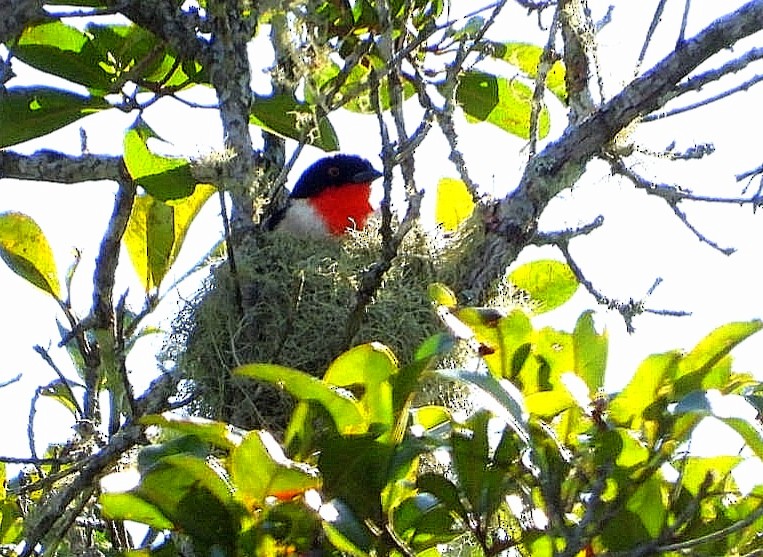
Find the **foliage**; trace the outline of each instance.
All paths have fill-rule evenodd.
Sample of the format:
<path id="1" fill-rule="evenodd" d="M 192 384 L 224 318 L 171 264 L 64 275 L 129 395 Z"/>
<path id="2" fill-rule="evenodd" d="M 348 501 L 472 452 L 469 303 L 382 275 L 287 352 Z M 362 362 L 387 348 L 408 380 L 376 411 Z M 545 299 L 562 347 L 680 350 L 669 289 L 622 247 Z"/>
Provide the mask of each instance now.
<path id="1" fill-rule="evenodd" d="M 0 549 L 3 555 L 125 553 L 135 549 L 124 520 L 151 527 L 139 554 L 283 555 L 320 548 L 332 554 L 433 555 L 446 551 L 492 556 L 507 551 L 528 555 L 759 553 L 760 485 L 742 493 L 732 474 L 741 456 L 697 457 L 688 450 L 698 424 L 710 417 L 739 434 L 756 459 L 763 456 L 758 410 L 763 407 L 760 383 L 732 370 L 730 350 L 761 328 L 757 320 L 718 327 L 691 351 L 650 355 L 621 393 L 604 393 L 609 344 L 586 311 L 571 332 L 536 325 L 534 316 L 562 306 L 582 284 L 596 299 L 631 320 L 646 309 L 642 301 L 618 302 L 598 292 L 571 259 L 568 242 L 601 226 L 601 218 L 578 229 L 541 234 L 537 223 L 550 201 L 577 182 L 595 157 L 642 191 L 659 196 L 702 242 L 718 248 L 687 222 L 680 201 L 759 204 L 759 197 L 709 198 L 642 178 L 631 130 L 669 102 L 724 78 L 761 57 L 755 49 L 702 74 L 697 68 L 763 27 L 763 4 L 755 0 L 688 39 L 681 28 L 679 46 L 646 72 L 639 69 L 654 29 L 649 30 L 634 79 L 611 98 L 604 92 L 588 2 L 518 2 L 549 34 L 545 46 L 486 36 L 509 2 L 490 2 L 451 20 L 453 2 L 434 0 L 260 2 L 57 1 L 0 3 L 0 177 L 113 187 L 113 206 L 100 243 L 86 308 L 71 291 L 83 255 L 76 251 L 62 274 L 41 225 L 13 207 L 0 215 L 0 256 L 13 272 L 53 300 L 60 340 L 34 348 L 56 378 L 39 381 L 29 409 L 29 457 L 0 460 L 29 466 L 13 477 L 0 465 Z M 327 151 L 355 147 L 331 120 L 340 109 L 376 117 L 385 177 L 403 178 L 404 210 L 395 215 L 392 181 L 385 180 L 378 227 L 354 259 L 336 255 L 350 243 L 320 247 L 271 237 L 252 254 L 245 247 L 267 234 L 260 225 L 281 208 L 287 176 L 304 145 Z M 163 368 L 143 394 L 133 392 L 143 365 L 130 357 L 138 340 L 159 330 L 151 319 L 174 285 L 167 281 L 199 210 L 216 193 L 221 208 L 226 264 L 214 271 L 228 287 L 183 312 L 224 312 L 226 318 L 183 332 L 212 341 L 198 350 L 183 342 L 163 352 Z M 502 199 L 490 197 L 472 180 L 457 141 L 456 115 L 528 142 L 522 179 Z M 217 112 L 222 126 L 220 154 L 167 156 L 150 121 L 168 102 Z M 296 403 L 285 431 L 243 430 L 228 422 L 191 418 L 186 413 L 212 408 L 220 400 L 235 407 L 264 383 Z M 433 128 L 443 132 L 457 176 L 441 180 L 434 213 L 442 229 L 421 241 L 420 213 L 424 191 L 414 178 L 416 151 Z M 246 384 L 239 399 L 207 398 L 192 361 L 199 352 L 227 368 L 245 359 L 234 380 Z M 38 455 L 34 434 L 39 400 L 54 401 L 68 412 L 75 433 Z M 88 144 L 87 117 L 105 112 L 129 114 L 116 155 Z M 267 313 L 286 316 L 276 337 L 261 313 L 247 323 L 246 295 L 266 291 Z M 506 272 L 529 244 L 554 244 L 566 261 L 540 260 Z M 140 301 L 133 305 L 116 285 L 123 249 L 137 276 Z M 252 44 L 265 39 L 270 83 L 252 91 Z M 101 477 L 133 467 L 141 479 L 132 490 L 103 492 Z M 81 126 L 78 145 L 49 150 L 49 134 L 67 132 Z M 273 256 L 279 241 L 305 251 L 290 262 Z M 322 276 L 324 289 L 292 288 L 309 272 Z M 337 321 L 332 339 L 309 319 L 310 314 Z M 699 158 L 713 149 L 699 146 L 682 155 L 669 148 L 664 158 Z M 232 340 L 248 326 L 256 330 L 245 353 Z M 25 64 L 42 78 L 29 84 L 12 71 Z M 298 329 L 321 347 L 300 346 L 288 333 Z M 437 333 L 426 291 L 447 331 Z M 567 129 L 553 141 L 551 132 L 566 111 Z M 498 310 L 506 298 L 528 303 Z M 205 377 L 217 382 L 219 364 Z"/>
<path id="2" fill-rule="evenodd" d="M 333 362 L 321 380 L 299 371 L 270 364 L 245 364 L 235 374 L 274 383 L 299 400 L 281 447 L 267 432 L 234 430 L 224 424 L 157 417 L 149 421 L 175 433 L 168 441 L 145 449 L 139 458 L 140 484 L 129 492 L 104 494 L 100 500 L 107 517 L 136 520 L 173 533 L 150 553 L 177 554 L 184 540 L 203 552 L 215 548 L 227 554 L 279 555 L 316 549 L 360 555 L 423 555 L 466 544 L 474 555 L 496 555 L 510 548 L 532 556 L 598 554 L 618 551 L 670 555 L 687 550 L 704 554 L 744 553 L 761 549 L 757 533 L 763 525 L 758 489 L 742 494 L 731 474 L 741 457 L 697 457 L 684 449 L 703 417 L 715 417 L 740 434 L 758 458 L 763 456 L 763 429 L 756 419 L 739 411 L 760 383 L 731 369 L 729 350 L 763 328 L 762 322 L 733 323 L 715 330 L 686 354 L 673 352 L 648 356 L 621 393 L 604 393 L 608 337 L 594 329 L 590 312 L 581 315 L 573 332 L 534 327 L 526 312 L 439 305 L 439 312 L 459 327 L 424 344 L 414 361 L 402 366 L 385 346 L 373 343 L 356 346 Z M 421 384 L 428 375 L 467 384 L 475 400 L 472 412 L 420 402 Z M 470 354 L 457 368 L 441 368 L 437 365 L 459 342 L 469 344 Z M 547 274 L 547 261 L 525 267 L 522 276 Z M 567 289 L 562 273 L 543 292 Z M 727 404 L 737 409 L 734 416 L 724 414 Z M 205 508 L 205 521 L 198 521 L 198 508 Z M 709 535 L 729 528 L 728 536 Z"/>

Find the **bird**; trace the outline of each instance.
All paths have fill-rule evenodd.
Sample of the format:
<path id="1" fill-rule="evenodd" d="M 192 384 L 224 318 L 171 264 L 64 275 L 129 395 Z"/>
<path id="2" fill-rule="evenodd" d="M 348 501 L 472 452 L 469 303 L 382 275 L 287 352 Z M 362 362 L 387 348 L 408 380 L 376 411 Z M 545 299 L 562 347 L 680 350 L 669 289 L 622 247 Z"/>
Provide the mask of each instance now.
<path id="1" fill-rule="evenodd" d="M 356 155 L 338 154 L 320 159 L 307 168 L 300 177 L 291 191 L 286 206 L 272 217 L 268 228 L 278 231 L 284 231 L 301 236 L 321 238 L 337 238 L 342 236 L 350 229 L 362 229 L 373 212 L 369 199 L 371 190 L 371 183 L 383 175 L 369 161 Z"/>

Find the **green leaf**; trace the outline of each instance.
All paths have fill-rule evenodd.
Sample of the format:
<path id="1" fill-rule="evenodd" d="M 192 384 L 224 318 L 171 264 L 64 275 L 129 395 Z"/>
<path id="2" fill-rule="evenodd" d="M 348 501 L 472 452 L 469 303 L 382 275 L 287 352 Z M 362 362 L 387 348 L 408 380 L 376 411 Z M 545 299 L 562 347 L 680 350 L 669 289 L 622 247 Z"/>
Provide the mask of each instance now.
<path id="1" fill-rule="evenodd" d="M 102 493 L 98 501 L 105 518 L 116 520 L 128 520 L 143 524 L 158 530 L 165 530 L 172 529 L 174 525 L 157 507 L 134 493 L 128 492 L 124 493 Z"/>
<path id="2" fill-rule="evenodd" d="M 55 75 L 97 91 L 104 92 L 110 90 L 113 80 L 113 71 L 107 70 L 112 65 L 101 52 L 93 47 L 92 35 L 87 34 L 74 27 L 64 24 L 59 19 L 26 27 L 13 48 L 13 54 L 26 63 L 44 72 Z"/>
<path id="3" fill-rule="evenodd" d="M 448 308 L 455 308 L 458 303 L 457 297 L 450 288 L 443 284 L 435 282 L 428 285 L 427 289 L 428 297 L 434 304 L 444 306 Z"/>
<path id="4" fill-rule="evenodd" d="M 661 390 L 664 384 L 671 380 L 681 356 L 677 351 L 660 354 L 653 354 L 647 357 L 640 365 L 630 382 L 612 401 L 609 408 L 610 417 L 619 425 L 628 426 L 635 420 L 641 417 L 646 409 L 662 395 Z"/>
<path id="5" fill-rule="evenodd" d="M 682 398 L 673 410 L 676 415 L 691 415 L 699 417 L 711 416 L 721 421 L 738 433 L 758 458 L 763 459 L 763 427 L 757 419 L 755 410 L 742 396 L 733 394 L 725 395 L 716 390 L 708 391 L 695 391 Z"/>
<path id="6" fill-rule="evenodd" d="M 495 401 L 498 405 L 491 405 L 490 409 L 496 417 L 503 419 L 518 435 L 525 444 L 529 444 L 530 437 L 527 425 L 528 416 L 522 394 L 507 380 L 498 380 L 489 374 L 460 370 L 439 369 L 438 374 L 448 379 L 467 383 L 477 387 Z M 486 401 L 482 403 L 482 408 L 487 406 Z"/>
<path id="7" fill-rule="evenodd" d="M 596 333 L 592 311 L 585 311 L 578 319 L 573 334 L 575 365 L 575 371 L 586 383 L 590 391 L 594 393 L 603 387 L 608 355 L 608 335 L 606 331 L 601 334 Z"/>
<path id="8" fill-rule="evenodd" d="M 154 506 L 157 510 L 174 524 L 175 528 L 190 536 L 193 540 L 207 547 L 219 545 L 229 549 L 234 546 L 240 529 L 240 509 L 234 504 L 232 489 L 220 466 L 194 455 L 176 454 L 161 459 L 142 476 L 140 485 L 132 493 Z"/>
<path id="9" fill-rule="evenodd" d="M 530 295 L 531 299 L 539 304 L 536 313 L 543 313 L 559 307 L 570 299 L 578 289 L 578 283 L 571 268 L 565 263 L 554 260 L 538 260 L 520 266 L 508 275 L 508 280 L 518 288 L 522 289 Z"/>
<path id="10" fill-rule="evenodd" d="M 194 192 L 196 182 L 191 171 L 190 161 L 180 158 L 174 158 L 157 155 L 151 152 L 147 144 L 148 139 L 159 137 L 139 118 L 124 136 L 124 161 L 130 176 L 154 198 L 160 201 L 174 200 L 187 197 Z"/>
<path id="11" fill-rule="evenodd" d="M 500 43 L 488 41 L 482 50 L 493 57 L 504 61 L 516 67 L 531 79 L 536 79 L 538 72 L 538 68 L 544 48 L 529 43 L 515 42 Z M 555 61 L 546 76 L 545 86 L 563 102 L 566 102 L 565 70 L 564 65 L 559 61 Z"/>
<path id="12" fill-rule="evenodd" d="M 61 128 L 91 113 L 110 108 L 110 104 L 102 98 L 82 96 L 71 92 L 47 87 L 19 87 L 9 88 L 4 92 L 0 92 L 0 148 L 16 144 L 45 135 Z"/>
<path id="13" fill-rule="evenodd" d="M 162 202 L 149 195 L 136 196 L 123 241 L 134 268 L 147 293 L 158 287 L 177 258 L 192 222 L 204 204 L 215 191 L 213 185 L 199 184 L 190 196 L 183 199 Z"/>
<path id="14" fill-rule="evenodd" d="M 311 106 L 300 102 L 287 93 L 268 97 L 256 96 L 251 109 L 249 123 L 260 127 L 284 137 L 307 143 L 326 151 L 334 151 L 339 149 L 338 138 L 334 129 L 327 117 L 318 117 Z"/>
<path id="15" fill-rule="evenodd" d="M 452 232 L 456 231 L 461 223 L 471 216 L 475 206 L 475 202 L 465 183 L 461 180 L 446 177 L 439 180 L 437 188 L 435 210 L 435 223 L 441 225 L 445 231 Z"/>
<path id="16" fill-rule="evenodd" d="M 482 356 L 493 376 L 509 379 L 514 379 L 523 370 L 530 359 L 531 343 L 534 339 L 534 332 L 529 319 L 525 313 L 517 309 L 505 316 L 493 308 L 464 308 L 459 310 L 454 314 L 460 321 L 473 332 L 477 341 L 484 347 Z"/>
<path id="17" fill-rule="evenodd" d="M 398 372 L 397 360 L 389 348 L 379 343 L 368 343 L 351 348 L 342 354 L 332 362 L 324 376 L 324 381 L 329 384 L 348 389 L 354 393 L 363 407 L 370 423 L 383 426 L 384 431 L 391 431 L 395 421 L 390 378 Z"/>
<path id="18" fill-rule="evenodd" d="M 422 492 L 430 493 L 435 496 L 440 503 L 452 513 L 466 522 L 469 520 L 469 513 L 461 501 L 461 497 L 458 488 L 450 481 L 442 475 L 433 473 L 423 473 L 417 479 L 417 488 Z"/>
<path id="19" fill-rule="evenodd" d="M 55 400 L 61 404 L 76 417 L 79 418 L 81 411 L 81 409 L 78 402 L 74 396 L 70 385 L 66 384 L 61 380 L 57 380 L 40 389 L 40 394 Z"/>
<path id="20" fill-rule="evenodd" d="M 199 82 L 202 68 L 195 63 L 179 64 L 175 56 L 150 32 L 136 25 L 106 25 L 88 24 L 84 31 L 55 20 L 27 26 L 13 48 L 13 54 L 28 64 L 44 72 L 61 77 L 102 94 L 116 91 L 129 80 L 143 84 L 154 82 L 153 90 L 160 86 L 177 88 Z"/>
<path id="21" fill-rule="evenodd" d="M 524 139 L 529 139 L 530 131 L 530 120 L 532 108 L 532 89 L 517 80 L 510 80 L 486 73 L 473 71 L 460 73 L 456 94 L 456 101 L 463 109 L 469 119 L 474 122 L 488 122 L 507 132 Z M 546 137 L 550 129 L 550 117 L 547 108 L 541 107 L 538 120 L 538 134 L 540 138 Z"/>
<path id="22" fill-rule="evenodd" d="M 681 482 L 691 495 L 696 497 L 708 477 L 712 482 L 706 486 L 706 493 L 721 493 L 725 491 L 725 485 L 733 469 L 745 459 L 739 456 L 722 455 L 724 456 L 704 457 L 688 456 L 679 463 L 674 463 L 674 467 L 679 468 L 681 473 Z"/>
<path id="23" fill-rule="evenodd" d="M 274 496 L 280 500 L 285 501 L 303 493 L 309 489 L 318 489 L 322 483 L 317 470 L 305 464 L 296 462 L 287 458 L 277 441 L 266 431 L 254 431 L 248 433 L 244 440 L 230 455 L 230 469 L 233 481 L 237 488 L 237 496 L 250 511 L 262 508 L 267 497 Z"/>
<path id="24" fill-rule="evenodd" d="M 370 555 L 373 547 L 376 536 L 370 531 L 364 523 L 357 519 L 351 508 L 339 499 L 333 499 L 322 506 L 320 512 L 324 531 L 329 542 L 338 550 L 344 554 L 348 554 L 357 557 L 365 557 Z"/>
<path id="25" fill-rule="evenodd" d="M 16 212 L 0 213 L 0 256 L 6 263 L 12 271 L 30 283 L 48 293 L 58 300 L 61 299 L 60 283 L 53 253 L 47 239 L 38 224 L 30 217 L 24 214 Z"/>
<path id="26" fill-rule="evenodd" d="M 358 518 L 379 521 L 382 516 L 382 492 L 391 480 L 390 470 L 395 447 L 367 436 L 359 436 L 328 438 L 322 445 L 318 461 L 318 466 L 323 476 L 325 492 L 344 501 L 353 511 Z"/>
<path id="27" fill-rule="evenodd" d="M 458 525 L 452 513 L 435 497 L 427 493 L 421 493 L 407 499 L 393 511 L 391 522 L 395 532 L 413 549 L 420 555 L 419 551 L 451 541 L 458 533 Z"/>
<path id="28" fill-rule="evenodd" d="M 697 389 L 717 388 L 722 389 L 727 386 L 731 373 L 731 363 L 729 353 L 740 343 L 763 328 L 763 320 L 753 320 L 748 322 L 734 322 L 723 325 L 714 330 L 696 345 L 679 363 L 676 375 L 675 390 L 678 397 Z"/>
<path id="29" fill-rule="evenodd" d="M 234 369 L 232 374 L 249 377 L 269 382 L 284 389 L 297 399 L 314 401 L 324 407 L 333 419 L 338 431 L 342 434 L 364 433 L 368 431 L 369 423 L 359 402 L 349 393 L 334 388 L 329 384 L 308 374 L 289 368 L 273 364 L 249 364 Z"/>
<path id="30" fill-rule="evenodd" d="M 171 455 L 175 452 L 187 452 L 198 454 L 194 448 L 195 444 L 191 439 L 197 439 L 203 442 L 225 450 L 231 450 L 240 444 L 243 438 L 244 431 L 229 424 L 198 417 L 176 416 L 169 413 L 159 415 L 148 415 L 140 417 L 140 424 L 145 425 L 155 425 L 172 431 L 180 435 L 179 439 L 189 438 L 186 442 L 180 444 L 181 450 L 172 450 Z M 167 447 L 170 442 L 166 442 L 159 445 L 155 445 L 145 448 L 144 451 L 151 451 L 153 447 Z M 163 456 L 167 448 L 163 448 L 159 453 Z"/>

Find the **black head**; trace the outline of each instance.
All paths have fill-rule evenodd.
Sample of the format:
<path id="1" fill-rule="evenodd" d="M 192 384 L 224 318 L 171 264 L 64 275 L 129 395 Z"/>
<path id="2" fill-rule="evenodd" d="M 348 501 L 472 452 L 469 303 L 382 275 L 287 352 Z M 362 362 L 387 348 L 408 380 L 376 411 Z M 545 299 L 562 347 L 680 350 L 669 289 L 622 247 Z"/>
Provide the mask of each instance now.
<path id="1" fill-rule="evenodd" d="M 370 162 L 358 156 L 338 154 L 333 156 L 324 158 L 314 163 L 305 170 L 295 185 L 290 195 L 291 198 L 307 198 L 312 197 L 329 187 L 337 187 L 348 184 L 356 184 L 370 182 L 382 176 L 382 173 L 375 169 Z"/>

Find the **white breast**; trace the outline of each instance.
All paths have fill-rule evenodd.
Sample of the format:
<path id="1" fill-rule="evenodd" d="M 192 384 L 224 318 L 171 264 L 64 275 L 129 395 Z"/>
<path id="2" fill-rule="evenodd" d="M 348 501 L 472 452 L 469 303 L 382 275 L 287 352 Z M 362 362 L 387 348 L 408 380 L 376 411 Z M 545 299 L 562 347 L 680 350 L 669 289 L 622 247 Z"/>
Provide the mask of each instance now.
<path id="1" fill-rule="evenodd" d="M 275 226 L 275 230 L 288 232 L 297 235 L 317 237 L 330 237 L 330 233 L 327 227 L 315 210 L 306 199 L 292 199 L 281 221 Z"/>

